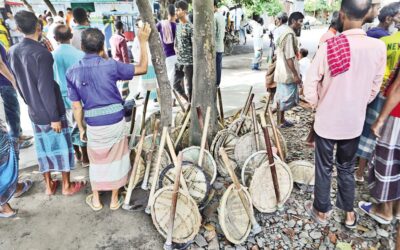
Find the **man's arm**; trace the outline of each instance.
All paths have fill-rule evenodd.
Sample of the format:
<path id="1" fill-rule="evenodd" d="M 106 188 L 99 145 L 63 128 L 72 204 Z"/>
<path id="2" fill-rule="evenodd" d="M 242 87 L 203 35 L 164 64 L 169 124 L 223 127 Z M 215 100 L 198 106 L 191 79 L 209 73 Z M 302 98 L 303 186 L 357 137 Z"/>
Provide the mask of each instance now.
<path id="1" fill-rule="evenodd" d="M 130 63 L 129 55 L 128 52 L 128 48 L 126 40 L 124 40 L 124 41 L 120 43 L 120 45 L 124 64 L 125 63 Z"/>
<path id="2" fill-rule="evenodd" d="M 323 44 L 318 50 L 315 57 L 312 61 L 306 75 L 306 80 L 304 84 L 304 93 L 306 101 L 314 108 L 317 108 L 319 98 L 318 93 L 318 86 L 323 79 L 324 75 L 324 67 L 325 67 L 324 63 L 326 55 L 326 44 Z"/>
<path id="3" fill-rule="evenodd" d="M 148 65 L 148 57 L 147 44 L 151 31 L 150 25 L 146 22 L 143 27 L 139 29 L 139 33 L 138 37 L 140 45 L 140 59 L 139 63 L 135 66 L 134 67 L 135 71 L 135 75 L 143 75 L 147 73 Z"/>
<path id="4" fill-rule="evenodd" d="M 296 57 L 294 45 L 294 39 L 293 35 L 289 34 L 288 34 L 285 39 L 284 43 L 285 45 L 283 49 L 284 53 L 285 59 L 290 70 L 294 77 L 294 83 L 299 84 L 301 84 L 301 79 L 299 73 L 296 69 L 294 60 L 297 60 Z"/>
<path id="5" fill-rule="evenodd" d="M 87 140 L 85 133 L 86 128 L 85 127 L 83 121 L 84 118 L 82 105 L 80 101 L 73 101 L 72 104 L 72 106 L 74 118 L 77 123 L 80 133 L 80 140 L 86 142 Z"/>
<path id="6" fill-rule="evenodd" d="M 387 61 L 386 52 L 386 48 L 382 46 L 381 57 L 378 67 L 378 71 L 373 81 L 373 83 L 371 91 L 371 95 L 369 101 L 369 103 L 373 101 L 376 97 L 380 91 L 381 86 L 383 81 L 384 74 L 386 66 L 386 59 Z"/>
<path id="7" fill-rule="evenodd" d="M 396 79 L 391 88 L 391 90 L 383 108 L 379 116 L 376 121 L 372 126 L 371 129 L 376 136 L 380 138 L 380 131 L 385 122 L 389 115 L 396 106 L 399 105 L 400 101 L 400 75 L 399 73 Z"/>
<path id="8" fill-rule="evenodd" d="M 13 74 L 11 72 L 5 62 L 3 61 L 1 55 L 0 58 L 0 74 L 1 74 L 11 82 L 12 86 L 16 89 L 17 89 L 16 81 Z"/>
<path id="9" fill-rule="evenodd" d="M 38 67 L 38 81 L 37 85 L 40 97 L 40 98 L 51 121 L 51 125 L 53 129 L 57 132 L 61 132 L 61 125 L 60 116 L 57 103 L 56 96 L 54 92 L 54 88 L 59 86 L 53 86 L 56 84 L 54 80 L 53 67 L 53 58 L 50 52 L 46 52 L 39 56 L 38 61 L 40 63 Z"/>

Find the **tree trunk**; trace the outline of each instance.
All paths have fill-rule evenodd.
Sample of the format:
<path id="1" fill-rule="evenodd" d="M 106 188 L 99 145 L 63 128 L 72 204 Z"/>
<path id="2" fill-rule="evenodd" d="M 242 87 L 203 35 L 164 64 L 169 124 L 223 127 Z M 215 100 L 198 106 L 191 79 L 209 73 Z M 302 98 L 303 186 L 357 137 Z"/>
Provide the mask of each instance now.
<path id="1" fill-rule="evenodd" d="M 214 25 L 213 0 L 203 0 L 199 1 L 193 1 L 194 29 L 193 34 L 193 59 L 194 65 L 192 101 L 192 111 L 198 106 L 200 106 L 204 117 L 207 107 L 211 106 L 211 115 L 209 133 L 209 144 L 217 132 L 217 120 L 216 97 L 216 66 L 215 62 L 216 52 L 215 48 Z M 200 145 L 201 133 L 196 112 L 191 112 L 190 139 L 190 143 L 193 145 Z"/>
<path id="2" fill-rule="evenodd" d="M 28 10 L 34 13 L 36 12 L 34 11 L 32 6 L 26 1 L 28 0 L 22 0 L 23 3 Z"/>
<path id="3" fill-rule="evenodd" d="M 168 13 L 167 8 L 169 4 L 169 1 L 167 0 L 161 0 L 159 1 L 160 5 L 160 12 L 161 20 L 166 20 L 168 17 Z"/>
<path id="4" fill-rule="evenodd" d="M 155 23 L 152 12 L 152 9 L 148 0 L 136 0 L 136 3 L 142 18 L 146 22 L 150 24 L 152 31 L 149 40 L 149 45 L 152 59 L 152 63 L 154 67 L 156 73 L 159 89 L 160 87 L 160 96 L 158 96 L 158 100 L 160 104 L 161 114 L 161 126 L 164 127 L 165 126 L 170 127 L 172 123 L 172 100 L 170 83 L 169 83 L 165 61 L 165 55 L 161 43 L 159 35 Z"/>
<path id="5" fill-rule="evenodd" d="M 50 0 L 43 0 L 49 9 L 50 11 L 53 15 L 53 16 L 57 16 L 57 13 L 53 5 Z"/>

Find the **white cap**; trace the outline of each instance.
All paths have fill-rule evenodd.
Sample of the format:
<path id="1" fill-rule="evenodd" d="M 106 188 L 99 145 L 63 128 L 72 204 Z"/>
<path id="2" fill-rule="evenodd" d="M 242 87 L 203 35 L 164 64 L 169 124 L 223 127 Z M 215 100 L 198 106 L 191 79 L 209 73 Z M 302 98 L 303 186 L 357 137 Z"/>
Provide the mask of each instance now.
<path id="1" fill-rule="evenodd" d="M 64 24 L 64 19 L 63 18 L 59 16 L 55 16 L 54 19 L 54 23 L 60 23 Z"/>

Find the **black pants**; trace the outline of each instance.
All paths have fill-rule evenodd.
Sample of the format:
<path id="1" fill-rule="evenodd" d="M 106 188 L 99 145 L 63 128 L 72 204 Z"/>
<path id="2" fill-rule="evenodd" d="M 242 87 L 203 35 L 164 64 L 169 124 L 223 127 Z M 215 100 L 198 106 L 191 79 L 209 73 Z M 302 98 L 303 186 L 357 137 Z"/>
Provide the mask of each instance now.
<path id="1" fill-rule="evenodd" d="M 336 165 L 338 173 L 337 180 L 338 190 L 336 204 L 337 207 L 347 212 L 352 212 L 355 195 L 355 190 L 354 169 L 356 161 L 356 153 L 359 141 L 359 137 L 347 140 L 334 140 L 322 138 L 316 134 L 315 137 L 315 165 L 316 169 L 314 194 L 315 196 L 313 206 L 317 211 L 325 213 L 332 209 L 330 198 L 331 181 L 334 159 L 334 146 L 337 145 L 336 158 Z"/>
<path id="2" fill-rule="evenodd" d="M 182 65 L 176 64 L 175 77 L 173 86 L 174 88 L 178 93 L 180 95 L 184 98 L 189 101 L 191 100 L 193 83 L 192 85 L 193 79 L 193 65 Z M 186 95 L 186 94 L 183 82 L 184 78 L 186 78 L 188 91 L 188 95 Z"/>
<path id="3" fill-rule="evenodd" d="M 217 52 L 216 55 L 216 83 L 218 88 L 221 82 L 222 66 L 222 61 L 223 53 L 221 52 Z"/>

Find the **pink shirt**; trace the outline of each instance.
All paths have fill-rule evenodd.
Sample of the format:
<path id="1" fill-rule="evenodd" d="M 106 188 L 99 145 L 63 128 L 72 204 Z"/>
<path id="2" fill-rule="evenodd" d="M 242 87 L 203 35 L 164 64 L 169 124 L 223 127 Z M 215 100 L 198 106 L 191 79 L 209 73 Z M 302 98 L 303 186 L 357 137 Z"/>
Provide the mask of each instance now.
<path id="1" fill-rule="evenodd" d="M 114 34 L 110 39 L 111 50 L 112 58 L 117 61 L 119 61 L 125 63 L 130 63 L 128 52 L 128 49 L 126 39 L 122 36 L 118 34 Z"/>
<path id="2" fill-rule="evenodd" d="M 351 57 L 349 70 L 333 78 L 331 76 L 327 60 L 327 43 L 321 45 L 316 55 L 309 68 L 304 86 L 304 93 L 306 99 L 316 110 L 314 129 L 317 134 L 323 138 L 337 140 L 353 139 L 361 135 L 366 115 L 366 110 L 367 104 L 373 100 L 379 92 L 382 83 L 386 62 L 386 47 L 384 43 L 378 39 L 367 37 L 365 32 L 360 29 L 354 29 L 343 32 L 349 39 Z"/>

